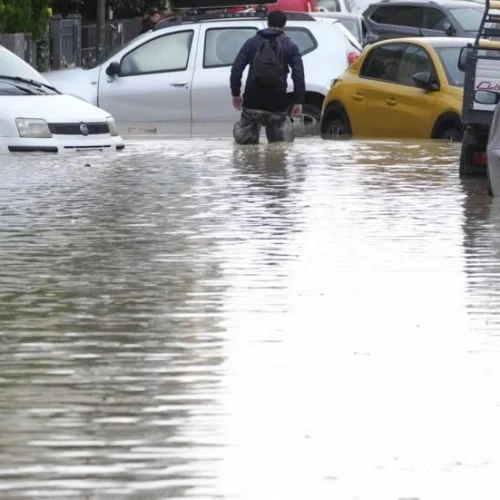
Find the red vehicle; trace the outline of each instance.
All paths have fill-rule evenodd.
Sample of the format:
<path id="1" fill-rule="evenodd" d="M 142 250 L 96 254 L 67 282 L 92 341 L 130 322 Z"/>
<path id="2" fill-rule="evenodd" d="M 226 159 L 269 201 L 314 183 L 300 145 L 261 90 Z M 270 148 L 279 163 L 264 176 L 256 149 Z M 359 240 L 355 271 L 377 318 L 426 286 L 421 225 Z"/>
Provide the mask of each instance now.
<path id="1" fill-rule="evenodd" d="M 318 11 L 318 5 L 317 0 L 278 0 L 278 2 L 264 5 L 267 11 L 272 12 L 270 11 L 280 10 L 286 12 L 314 12 Z M 240 12 L 249 9 L 255 9 L 259 7 L 259 5 L 251 5 L 247 6 L 242 6 L 227 8 L 226 11 L 229 12 Z"/>

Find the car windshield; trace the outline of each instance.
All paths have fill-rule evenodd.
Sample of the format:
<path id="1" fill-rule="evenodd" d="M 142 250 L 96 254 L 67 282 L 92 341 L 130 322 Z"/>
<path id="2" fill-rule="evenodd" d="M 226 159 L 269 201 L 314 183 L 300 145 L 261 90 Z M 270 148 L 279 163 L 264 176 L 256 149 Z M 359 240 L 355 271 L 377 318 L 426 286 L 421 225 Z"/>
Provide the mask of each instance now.
<path id="1" fill-rule="evenodd" d="M 464 31 L 477 32 L 480 26 L 481 21 L 484 13 L 484 7 L 473 8 L 475 7 L 461 7 L 459 8 L 454 8 L 450 9 L 450 13 L 453 15 Z"/>
<path id="2" fill-rule="evenodd" d="M 458 63 L 459 58 L 462 47 L 439 47 L 435 48 L 436 52 L 437 52 L 445 71 L 449 84 L 453 86 L 460 87 L 464 87 L 464 77 L 465 75 L 463 71 L 459 70 Z"/>
<path id="3" fill-rule="evenodd" d="M 11 77 L 17 77 L 28 80 L 33 80 L 45 84 L 49 84 L 49 82 L 37 71 L 27 63 L 10 51 L 0 45 L 0 74 Z"/>
<path id="4" fill-rule="evenodd" d="M 91 69 L 101 65 L 113 57 L 119 52 L 146 35 L 148 31 L 137 36 L 125 44 L 112 47 L 105 51 L 100 56 L 88 63 L 83 66 L 83 69 Z"/>

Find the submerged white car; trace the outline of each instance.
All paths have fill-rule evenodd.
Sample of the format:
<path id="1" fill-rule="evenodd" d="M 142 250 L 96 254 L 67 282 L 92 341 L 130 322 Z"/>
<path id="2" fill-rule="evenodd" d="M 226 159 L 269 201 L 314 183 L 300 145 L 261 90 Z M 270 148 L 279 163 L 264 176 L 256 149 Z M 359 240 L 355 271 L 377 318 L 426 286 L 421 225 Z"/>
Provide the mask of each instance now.
<path id="1" fill-rule="evenodd" d="M 47 152 L 54 153 L 81 150 L 120 150 L 124 148 L 124 143 L 117 130 L 115 122 L 110 114 L 78 98 L 63 94 L 50 85 L 48 81 L 33 68 L 13 53 L 0 46 L 0 153 L 31 152 Z"/>
<path id="2" fill-rule="evenodd" d="M 77 96 L 110 112 L 115 118 L 122 132 L 136 132 L 169 133 L 174 127 L 177 133 L 194 133 L 198 125 L 201 134 L 208 123 L 235 123 L 239 113 L 232 108 L 229 80 L 231 66 L 243 43 L 267 25 L 265 18 L 255 13 L 226 15 L 220 14 L 181 18 L 177 20 L 164 22 L 86 68 L 79 68 L 49 72 L 43 75 L 60 90 Z M 310 15 L 303 13 L 287 13 L 288 19 L 284 32 L 297 44 L 303 57 L 306 81 L 306 102 L 303 108 L 305 118 L 319 123 L 323 101 L 333 79 L 345 71 L 349 65 L 362 51 L 362 47 L 344 27 L 317 21 Z M 293 82 L 289 77 L 288 92 L 293 92 Z M 243 76 L 243 86 L 248 72 L 248 67 Z"/>

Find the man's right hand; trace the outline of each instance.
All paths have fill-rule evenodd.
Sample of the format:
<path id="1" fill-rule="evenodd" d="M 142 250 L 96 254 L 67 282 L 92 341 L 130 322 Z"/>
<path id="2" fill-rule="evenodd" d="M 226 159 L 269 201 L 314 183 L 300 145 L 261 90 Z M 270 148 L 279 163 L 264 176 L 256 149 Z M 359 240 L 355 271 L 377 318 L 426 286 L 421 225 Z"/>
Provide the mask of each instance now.
<path id="1" fill-rule="evenodd" d="M 292 106 L 291 115 L 293 116 L 297 116 L 302 114 L 302 105 L 300 104 L 296 104 Z"/>
<path id="2" fill-rule="evenodd" d="M 232 99 L 232 104 L 235 110 L 239 111 L 243 110 L 242 109 L 243 100 L 241 96 L 233 96 Z"/>

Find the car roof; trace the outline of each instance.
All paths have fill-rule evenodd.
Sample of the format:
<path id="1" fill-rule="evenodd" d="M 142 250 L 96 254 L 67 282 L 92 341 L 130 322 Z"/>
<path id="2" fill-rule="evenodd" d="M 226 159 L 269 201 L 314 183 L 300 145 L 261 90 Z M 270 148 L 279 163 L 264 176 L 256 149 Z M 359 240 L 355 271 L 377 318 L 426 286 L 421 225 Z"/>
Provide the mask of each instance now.
<path id="1" fill-rule="evenodd" d="M 338 19 L 359 19 L 363 16 L 362 15 L 358 13 L 346 12 L 333 12 L 327 11 L 329 12 L 316 12 L 312 13 L 312 16 L 315 17 L 329 18 Z"/>
<path id="2" fill-rule="evenodd" d="M 379 7 L 379 6 L 388 4 L 395 5 L 420 5 L 424 4 L 428 6 L 438 6 L 447 8 L 468 7 L 483 7 L 484 4 L 477 2 L 465 0 L 382 0 L 379 2 L 370 4 L 369 8 Z"/>
<path id="3" fill-rule="evenodd" d="M 219 11 L 215 12 L 205 13 L 188 13 L 183 15 L 173 16 L 157 23 L 152 30 L 155 31 L 178 25 L 220 21 L 227 22 L 249 19 L 253 20 L 258 19 L 266 22 L 268 13 L 267 11 L 242 12 L 228 13 Z M 292 12 L 284 11 L 289 21 L 317 22 L 315 18 L 306 12 Z"/>
<path id="4" fill-rule="evenodd" d="M 445 37 L 410 37 L 385 40 L 374 44 L 371 46 L 379 46 L 390 43 L 412 43 L 425 46 L 425 45 L 429 45 L 435 48 L 446 47 L 463 47 L 470 43 L 473 43 L 475 39 L 471 37 Z"/>

